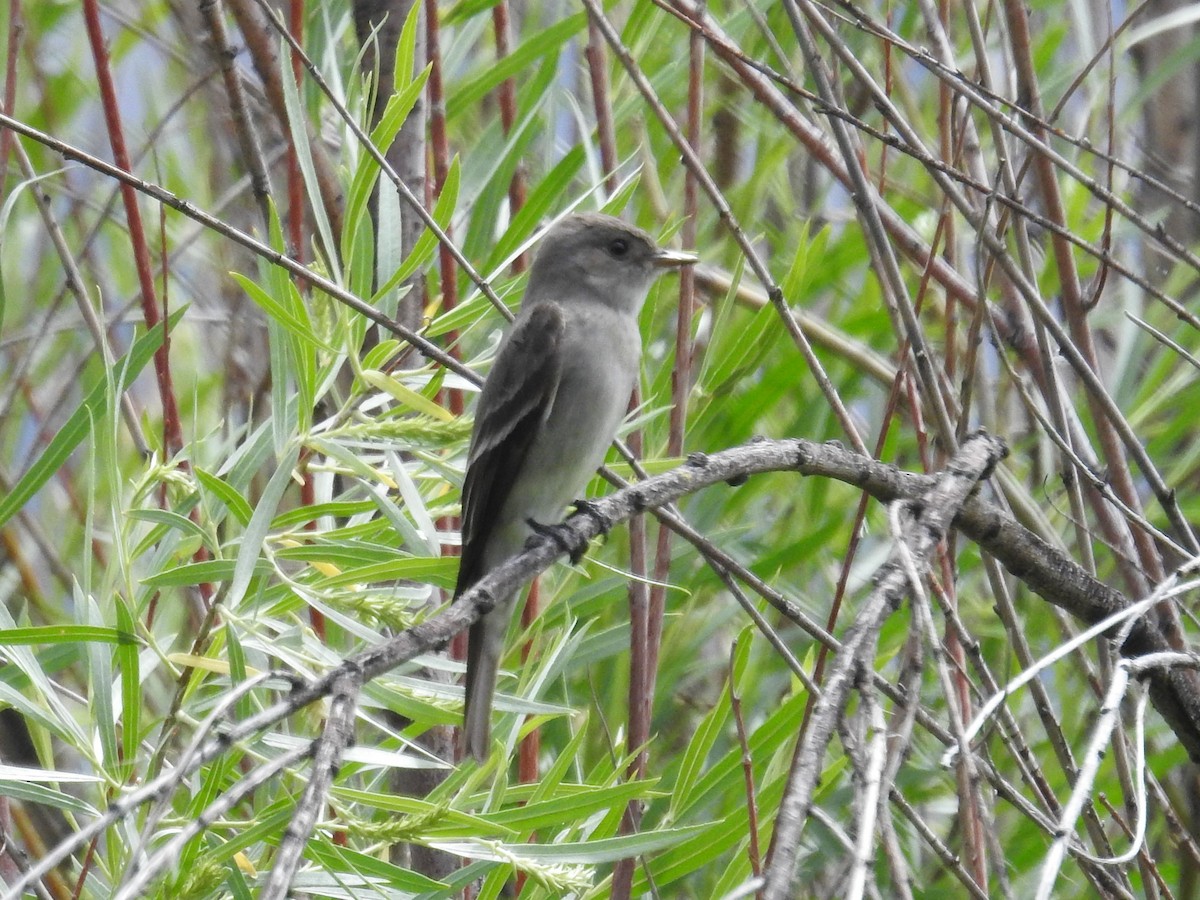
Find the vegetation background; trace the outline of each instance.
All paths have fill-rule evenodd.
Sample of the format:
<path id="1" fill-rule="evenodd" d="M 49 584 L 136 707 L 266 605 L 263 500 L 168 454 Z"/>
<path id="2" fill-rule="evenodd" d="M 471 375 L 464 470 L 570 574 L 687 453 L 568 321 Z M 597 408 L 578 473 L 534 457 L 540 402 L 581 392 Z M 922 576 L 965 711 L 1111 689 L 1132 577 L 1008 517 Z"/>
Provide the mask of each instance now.
<path id="1" fill-rule="evenodd" d="M 389 897 L 498 896 L 514 880 L 520 896 L 1198 896 L 1197 774 L 1176 734 L 1122 682 L 1114 647 L 1094 636 L 1039 664 L 1085 628 L 961 535 L 943 544 L 924 582 L 936 613 L 906 604 L 886 621 L 830 743 L 795 846 L 772 848 L 821 683 L 846 632 L 894 542 L 888 509 L 851 483 L 781 471 L 699 491 L 678 504 L 701 544 L 673 536 L 650 514 L 618 527 L 577 566 L 555 565 L 539 581 L 540 616 L 513 633 L 491 762 L 449 767 L 461 703 L 454 652 L 429 654 L 223 745 L 214 736 L 286 701 L 294 686 L 436 613 L 453 584 L 456 516 L 475 374 L 485 374 L 541 226 L 569 209 L 607 209 L 702 257 L 695 270 L 659 283 L 644 309 L 644 380 L 623 438 L 640 463 L 609 457 L 617 475 L 654 474 L 760 437 L 831 440 L 908 471 L 938 473 L 975 428 L 1004 438 L 1011 450 L 981 494 L 1128 602 L 1162 589 L 1153 621 L 1179 650 L 1195 642 L 1195 585 L 1170 574 L 1200 550 L 1200 371 L 1196 288 L 1197 14 L 1186 2 L 691 2 L 344 2 L 5 2 L 0 171 L 0 875 L 10 887 L 32 870 L 41 897 L 251 897 Z M 986 697 L 1029 671 L 971 743 L 975 756 L 942 763 Z M 341 713 L 355 737 L 338 767 L 320 756 Z"/>

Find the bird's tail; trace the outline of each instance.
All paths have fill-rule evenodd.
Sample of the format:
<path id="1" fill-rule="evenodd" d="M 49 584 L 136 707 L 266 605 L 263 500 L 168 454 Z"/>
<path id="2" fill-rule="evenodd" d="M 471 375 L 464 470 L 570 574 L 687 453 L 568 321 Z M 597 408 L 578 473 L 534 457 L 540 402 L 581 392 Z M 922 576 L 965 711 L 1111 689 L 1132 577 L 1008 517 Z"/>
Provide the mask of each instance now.
<path id="1" fill-rule="evenodd" d="M 491 719 L 494 694 L 512 600 L 510 596 L 471 626 L 469 633 L 466 673 L 464 722 L 461 734 L 463 751 L 481 762 L 488 757 L 491 747 Z"/>

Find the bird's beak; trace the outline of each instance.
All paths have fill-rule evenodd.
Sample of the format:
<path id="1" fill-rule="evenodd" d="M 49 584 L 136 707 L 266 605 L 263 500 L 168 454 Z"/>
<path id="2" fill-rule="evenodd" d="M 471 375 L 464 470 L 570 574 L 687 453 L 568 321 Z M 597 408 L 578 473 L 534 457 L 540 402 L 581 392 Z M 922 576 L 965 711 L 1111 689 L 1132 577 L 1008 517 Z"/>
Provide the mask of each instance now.
<path id="1" fill-rule="evenodd" d="M 695 263 L 698 261 L 698 257 L 691 253 L 667 249 L 661 249 L 653 259 L 653 265 L 658 268 L 677 268 L 684 265 Z"/>

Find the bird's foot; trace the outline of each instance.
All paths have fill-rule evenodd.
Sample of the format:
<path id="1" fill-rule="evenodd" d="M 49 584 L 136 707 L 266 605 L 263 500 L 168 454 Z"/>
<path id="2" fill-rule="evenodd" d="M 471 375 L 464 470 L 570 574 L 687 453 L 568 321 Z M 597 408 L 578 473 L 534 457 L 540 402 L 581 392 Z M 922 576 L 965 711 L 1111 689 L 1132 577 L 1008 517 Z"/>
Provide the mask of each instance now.
<path id="1" fill-rule="evenodd" d="M 571 504 L 577 513 L 584 515 L 592 519 L 596 524 L 600 535 L 607 536 L 612 528 L 613 523 L 611 519 L 600 512 L 598 504 L 590 500 L 580 499 Z"/>
<path id="2" fill-rule="evenodd" d="M 538 522 L 531 518 L 527 518 L 526 523 L 536 535 L 551 539 L 563 552 L 567 554 L 572 564 L 578 564 L 588 549 L 588 541 L 582 538 L 568 525 L 561 523 L 548 525 Z"/>

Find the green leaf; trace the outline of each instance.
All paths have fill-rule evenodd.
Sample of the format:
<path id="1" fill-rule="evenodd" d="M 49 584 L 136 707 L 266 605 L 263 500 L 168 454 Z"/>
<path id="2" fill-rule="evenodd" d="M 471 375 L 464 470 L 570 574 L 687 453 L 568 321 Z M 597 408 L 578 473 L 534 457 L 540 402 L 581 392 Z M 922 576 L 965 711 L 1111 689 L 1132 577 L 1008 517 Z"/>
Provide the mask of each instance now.
<path id="1" fill-rule="evenodd" d="M 149 587 L 158 588 L 196 585 L 202 583 L 231 581 L 234 576 L 236 561 L 231 559 L 217 559 L 182 565 L 168 570 L 150 575 L 142 579 L 142 583 Z M 265 575 L 271 572 L 270 564 L 264 560 L 260 560 L 254 574 Z"/>
<path id="2" fill-rule="evenodd" d="M 492 303 L 481 293 L 476 293 L 463 303 L 435 318 L 425 330 L 425 336 L 431 338 L 440 336 L 454 330 L 460 330 L 478 321 L 492 309 Z M 513 311 L 519 299 L 517 288 L 526 282 L 525 275 L 504 283 L 493 282 L 493 288 L 499 298 Z"/>
<path id="3" fill-rule="evenodd" d="M 271 401 L 273 413 L 270 419 L 274 446 L 277 454 L 281 453 L 289 442 L 291 435 L 300 429 L 301 414 L 299 408 L 300 402 L 292 388 L 292 357 L 283 330 L 277 321 L 268 318 L 267 327 L 271 377 Z M 288 403 L 293 398 L 296 402 Z"/>
<path id="4" fill-rule="evenodd" d="M 799 229 L 794 242 L 796 249 L 791 266 L 781 284 L 781 288 L 785 302 L 792 306 L 802 301 L 806 295 L 813 276 L 809 261 L 813 257 L 820 259 L 827 240 L 827 233 L 821 230 L 816 237 L 810 240 L 808 226 L 806 222 Z"/>
<path id="5" fill-rule="evenodd" d="M 356 244 L 370 236 L 369 230 L 360 228 L 360 224 L 369 221 L 367 214 L 369 199 L 380 174 L 379 165 L 372 155 L 363 152 L 360 157 L 347 194 L 344 231 L 342 237 L 342 255 L 348 259 L 354 256 Z M 382 153 L 391 145 L 423 91 L 431 69 L 427 66 L 410 85 L 391 96 L 378 123 L 372 130 L 370 137 L 372 144 Z M 385 188 L 395 190 L 389 181 Z"/>
<path id="6" fill-rule="evenodd" d="M 253 900 L 253 895 L 243 873 L 235 859 L 225 861 L 224 866 L 226 877 L 225 883 L 229 890 L 230 897 L 234 900 Z"/>
<path id="7" fill-rule="evenodd" d="M 443 25 L 447 26 L 466 21 L 482 12 L 489 10 L 496 6 L 501 0 L 458 0 L 443 16 Z"/>
<path id="8" fill-rule="evenodd" d="M 612 786 L 592 787 L 574 785 L 563 786 L 559 796 L 548 800 L 510 808 L 487 816 L 487 818 L 525 835 L 541 830 L 568 827 L 595 813 L 618 808 L 622 810 L 631 799 L 647 799 L 655 796 L 652 787 L 657 783 L 652 780 L 623 782 Z"/>
<path id="9" fill-rule="evenodd" d="M 543 218 L 552 211 L 561 206 L 569 185 L 581 169 L 586 158 L 583 148 L 578 145 L 569 151 L 528 195 L 526 204 L 515 214 L 506 233 L 496 244 L 485 267 L 486 271 L 495 270 L 507 259 L 515 254 L 522 243 L 526 242 Z"/>
<path id="10" fill-rule="evenodd" d="M 729 721 L 730 711 L 728 704 L 716 702 L 704 717 L 684 749 L 674 789 L 669 816 L 671 820 L 678 820 L 680 811 L 688 805 L 690 795 L 703 771 L 703 767 L 716 741 L 720 737 Z"/>
<path id="11" fill-rule="evenodd" d="M 399 353 L 403 345 L 399 340 L 393 338 L 383 340 L 365 352 L 361 360 L 362 369 L 381 369 Z"/>
<path id="12" fill-rule="evenodd" d="M 393 88 L 393 96 L 412 85 L 416 63 L 416 48 L 418 29 L 421 22 L 422 4 L 413 3 L 404 24 L 396 46 Z"/>
<path id="13" fill-rule="evenodd" d="M 219 500 L 241 525 L 246 526 L 252 517 L 253 511 L 249 504 L 238 490 L 221 478 L 196 466 L 193 471 L 201 485 Z"/>
<path id="14" fill-rule="evenodd" d="M 794 737 L 807 702 L 807 693 L 801 692 L 792 695 L 769 716 L 766 721 L 758 726 L 750 736 L 749 745 L 752 756 L 756 761 L 769 757 L 786 741 Z M 710 798 L 725 793 L 732 788 L 732 782 L 742 780 L 742 760 L 740 747 L 733 747 L 698 779 L 695 788 L 690 794 L 687 802 L 680 805 L 679 816 L 684 816 Z"/>
<path id="15" fill-rule="evenodd" d="M 478 76 L 456 87 L 447 100 L 447 119 L 455 119 L 466 110 L 475 106 L 504 80 L 517 75 L 539 57 L 555 52 L 571 38 L 586 27 L 587 19 L 586 13 L 581 12 L 567 17 L 536 33 L 505 58 L 490 62 Z"/>
<path id="16" fill-rule="evenodd" d="M 457 571 L 457 560 L 453 558 L 399 558 L 385 562 L 349 569 L 336 576 L 321 580 L 321 584 L 326 587 L 332 587 L 406 579 L 449 589 L 453 588 Z"/>
<path id="17" fill-rule="evenodd" d="M 266 486 L 242 539 L 225 605 L 233 610 L 239 606 L 260 563 L 259 554 L 273 518 L 285 491 L 292 482 L 293 469 L 299 457 L 299 444 L 292 443 L 286 450 L 274 474 Z"/>
<path id="18" fill-rule="evenodd" d="M 372 387 L 389 395 L 403 406 L 416 412 L 441 421 L 453 421 L 454 415 L 436 402 L 409 388 L 397 379 L 379 370 L 365 369 L 362 373 L 363 380 Z"/>
<path id="19" fill-rule="evenodd" d="M 376 292 L 372 299 L 372 305 L 377 304 L 382 297 L 431 261 L 439 240 L 427 226 L 417 241 L 410 255 L 391 277 Z M 456 207 L 461 175 L 459 161 L 456 156 L 451 162 L 444 185 L 433 212 L 433 218 L 444 232 Z"/>
<path id="20" fill-rule="evenodd" d="M 333 231 L 323 202 L 319 183 L 315 171 L 308 131 L 308 124 L 295 79 L 290 68 L 291 52 L 285 40 L 280 37 L 277 60 L 281 67 L 282 83 L 289 130 L 296 157 L 302 176 L 315 224 L 323 246 L 325 258 L 332 271 L 332 279 L 340 284 L 342 279 L 338 251 L 339 244 L 333 239 Z"/>
<path id="21" fill-rule="evenodd" d="M 411 870 L 402 868 L 364 853 L 326 841 L 310 841 L 306 848 L 306 854 L 332 871 L 351 871 L 370 878 L 380 880 L 399 891 L 418 893 L 444 890 L 448 886 Z"/>
<path id="22" fill-rule="evenodd" d="M 485 847 L 469 843 L 430 841 L 432 845 L 458 853 L 468 858 L 506 861 L 510 858 L 524 859 L 543 864 L 599 865 L 659 851 L 680 843 L 705 831 L 706 826 L 687 826 L 608 838 L 558 842 L 554 844 L 497 844 L 499 854 Z"/>
<path id="23" fill-rule="evenodd" d="M 13 628 L 0 628 L 0 646 L 41 645 L 60 643 L 69 644 L 89 643 L 137 645 L 141 643 L 131 628 L 127 630 L 95 625 L 56 625 Z"/>
<path id="24" fill-rule="evenodd" d="M 241 285 L 251 299 L 264 310 L 270 319 L 290 332 L 309 341 L 317 341 L 311 321 L 306 316 L 302 318 L 297 316 L 291 304 L 281 303 L 252 280 L 238 273 L 231 273 L 232 277 Z M 318 341 L 322 347 L 332 353 L 333 349 Z"/>
<path id="25" fill-rule="evenodd" d="M 6 665 L 0 668 L 7 678 L 0 685 L 0 706 L 10 706 L 71 746 L 88 759 L 92 760 L 90 736 L 65 704 L 56 684 L 51 681 L 49 668 L 42 666 L 40 658 L 23 645 L 10 644 L 5 656 Z M 16 630 L 16 625 L 5 605 L 0 603 L 0 632 Z M 10 686 L 17 681 L 10 676 L 15 669 L 28 678 L 29 685 L 20 693 Z M 25 692 L 32 694 L 32 698 L 25 696 Z"/>
<path id="26" fill-rule="evenodd" d="M 252 823 L 249 827 L 231 829 L 226 839 L 207 854 L 208 858 L 218 862 L 223 862 L 233 858 L 239 853 L 246 852 L 259 841 L 277 842 L 282 831 L 291 820 L 294 812 L 294 803 L 291 798 L 258 808 Z"/>
<path id="27" fill-rule="evenodd" d="M 300 507 L 278 514 L 270 525 L 273 530 L 283 530 L 327 516 L 338 518 L 347 518 L 368 512 L 375 508 L 375 504 L 369 500 L 361 501 L 339 501 Z"/>
<path id="28" fill-rule="evenodd" d="M 131 641 L 125 641 L 119 645 L 116 654 L 120 672 L 122 705 L 121 733 L 123 758 L 127 767 L 132 766 L 137 759 L 140 740 L 140 718 L 143 705 L 138 645 Z M 136 627 L 132 613 L 123 597 L 117 596 L 115 602 L 117 624 L 122 634 L 133 635 Z"/>
<path id="29" fill-rule="evenodd" d="M 90 642 L 87 646 L 88 696 L 88 707 L 92 725 L 99 739 L 106 769 L 115 776 L 120 766 L 120 757 L 118 750 L 116 718 L 112 694 L 113 681 L 112 658 L 100 644 Z M 94 622 L 101 621 L 100 613 L 93 598 L 76 590 L 76 605 L 88 619 Z"/>
<path id="30" fill-rule="evenodd" d="M 189 517 L 170 510 L 148 508 L 146 509 L 132 509 L 125 514 L 129 520 L 150 522 L 183 532 L 186 535 L 199 538 L 204 541 L 208 536 L 200 525 L 192 521 Z"/>
<path id="31" fill-rule="evenodd" d="M 396 548 L 356 541 L 327 541 L 315 536 L 312 541 L 277 549 L 274 554 L 277 559 L 282 559 L 309 562 L 326 562 L 342 567 L 395 561 Z"/>
<path id="32" fill-rule="evenodd" d="M 109 369 L 108 378 L 96 384 L 79 406 L 50 442 L 46 449 L 29 468 L 0 502 L 0 526 L 4 525 L 62 466 L 77 446 L 90 434 L 93 421 L 103 413 L 106 407 L 106 396 L 111 384 L 117 392 L 124 392 L 153 356 L 164 340 L 162 322 L 139 338 L 129 352 Z M 186 310 L 181 308 L 170 316 L 170 327 L 174 328 Z"/>
<path id="33" fill-rule="evenodd" d="M 247 670 L 244 650 L 239 636 L 236 629 L 229 629 L 226 649 L 229 662 L 230 678 L 234 684 L 239 684 L 245 681 L 247 676 Z M 242 695 L 237 702 L 237 714 L 241 717 L 248 717 L 252 712 L 252 701 L 250 695 Z"/>
<path id="34" fill-rule="evenodd" d="M 776 338 L 783 328 L 779 315 L 772 306 L 766 305 L 750 314 L 750 322 L 728 323 L 731 327 L 719 334 L 709 353 L 707 366 L 703 376 L 703 388 L 708 392 L 716 394 L 731 389 L 737 380 L 752 373 L 775 344 Z M 744 319 L 745 314 L 738 310 L 730 318 Z"/>
<path id="35" fill-rule="evenodd" d="M 20 781 L 12 781 L 0 776 L 0 796 L 4 796 L 24 802 L 45 805 L 83 816 L 88 819 L 100 816 L 99 810 L 80 799 L 64 792 L 45 787 L 41 785 Z"/>

